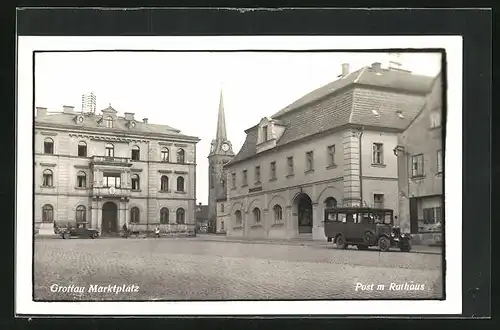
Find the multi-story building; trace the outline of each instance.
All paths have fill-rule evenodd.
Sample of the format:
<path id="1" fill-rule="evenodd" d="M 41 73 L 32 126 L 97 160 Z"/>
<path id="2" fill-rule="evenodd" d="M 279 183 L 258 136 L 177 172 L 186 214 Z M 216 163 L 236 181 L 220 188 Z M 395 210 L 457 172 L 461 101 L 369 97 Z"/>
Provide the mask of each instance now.
<path id="1" fill-rule="evenodd" d="M 233 151 L 231 143 L 227 137 L 223 99 L 223 95 L 221 90 L 220 98 L 216 132 L 216 137 L 211 143 L 210 153 L 208 157 L 209 163 L 209 208 L 208 212 L 209 224 L 209 231 L 213 233 L 225 233 L 229 217 L 227 209 L 227 174 L 224 167 L 235 155 Z"/>
<path id="2" fill-rule="evenodd" d="M 35 119 L 34 160 L 34 179 L 35 203 L 34 211 L 35 227 L 52 228 L 53 224 L 87 226 L 99 229 L 104 235 L 119 232 L 125 223 L 137 230 L 150 230 L 159 223 L 163 229 L 173 224 L 180 224 L 186 227 L 195 223 L 196 187 L 196 146 L 198 138 L 182 134 L 179 130 L 165 125 L 150 124 L 146 117 L 141 121 L 136 120 L 133 113 L 126 113 L 121 118 L 110 105 L 98 115 L 93 112 L 75 112 L 73 107 L 65 106 L 62 113 L 48 113 L 46 108 L 38 107 Z"/>
<path id="3" fill-rule="evenodd" d="M 399 136 L 399 144 L 396 152 L 399 158 L 400 177 L 399 186 L 401 225 L 402 229 L 413 234 L 415 242 L 419 241 L 429 244 L 441 242 L 441 233 L 443 216 L 444 194 L 443 187 L 444 149 L 442 135 L 442 76 L 440 73 L 434 81 L 432 90 L 427 97 L 426 103 L 421 112 L 403 133 Z"/>
<path id="4" fill-rule="evenodd" d="M 398 160 L 393 151 L 397 147 L 399 134 L 411 123 L 421 110 L 434 78 L 412 74 L 402 69 L 382 67 L 379 62 L 350 73 L 349 64 L 343 64 L 341 78 L 312 92 L 268 118 L 264 118 L 256 125 L 246 130 L 246 139 L 240 151 L 226 166 L 228 187 L 228 212 L 230 219 L 226 226 L 227 236 L 292 238 L 303 236 L 324 240 L 323 211 L 326 206 L 368 206 L 392 208 L 398 215 L 399 209 L 398 186 Z"/>

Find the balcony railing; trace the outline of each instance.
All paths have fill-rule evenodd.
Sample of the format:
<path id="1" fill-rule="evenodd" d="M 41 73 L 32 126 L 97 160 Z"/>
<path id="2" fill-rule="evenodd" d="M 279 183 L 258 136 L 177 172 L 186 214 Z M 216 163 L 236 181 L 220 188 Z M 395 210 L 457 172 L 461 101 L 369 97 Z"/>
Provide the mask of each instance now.
<path id="1" fill-rule="evenodd" d="M 92 164 L 113 165 L 130 166 L 133 164 L 130 160 L 130 158 L 120 157 L 100 156 L 93 156 L 91 160 Z"/>

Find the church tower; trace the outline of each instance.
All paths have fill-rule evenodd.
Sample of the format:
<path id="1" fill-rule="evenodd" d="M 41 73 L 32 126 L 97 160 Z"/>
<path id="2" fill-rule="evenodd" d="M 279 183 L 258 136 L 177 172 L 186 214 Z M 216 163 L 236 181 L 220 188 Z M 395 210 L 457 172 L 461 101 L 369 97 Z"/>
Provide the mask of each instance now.
<path id="1" fill-rule="evenodd" d="M 223 94 L 221 89 L 220 97 L 216 133 L 216 138 L 211 143 L 210 153 L 208 157 L 209 163 L 209 198 L 208 202 L 209 206 L 208 214 L 209 220 L 209 231 L 213 233 L 225 233 L 228 224 L 226 220 L 228 212 L 227 201 L 227 175 L 223 168 L 224 164 L 231 160 L 235 155 L 233 151 L 231 143 L 227 137 L 223 99 Z"/>

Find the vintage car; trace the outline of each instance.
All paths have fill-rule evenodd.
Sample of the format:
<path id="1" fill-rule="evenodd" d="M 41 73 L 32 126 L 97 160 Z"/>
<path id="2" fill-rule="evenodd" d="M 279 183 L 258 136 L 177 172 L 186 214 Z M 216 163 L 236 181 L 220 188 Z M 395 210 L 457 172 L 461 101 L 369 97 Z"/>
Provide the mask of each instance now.
<path id="1" fill-rule="evenodd" d="M 401 232 L 400 228 L 393 225 L 393 210 L 388 209 L 366 208 L 326 208 L 324 218 L 324 231 L 328 242 L 334 242 L 340 248 L 345 249 L 354 244 L 360 250 L 367 250 L 371 246 L 378 246 L 381 251 L 386 252 L 392 247 L 396 247 L 405 252 L 411 251 L 411 235 Z"/>
<path id="2" fill-rule="evenodd" d="M 86 237 L 94 239 L 98 237 L 99 237 L 99 231 L 95 229 L 87 228 L 85 226 L 81 226 L 77 227 L 71 227 L 59 228 L 59 232 L 64 240 L 73 237 Z"/>

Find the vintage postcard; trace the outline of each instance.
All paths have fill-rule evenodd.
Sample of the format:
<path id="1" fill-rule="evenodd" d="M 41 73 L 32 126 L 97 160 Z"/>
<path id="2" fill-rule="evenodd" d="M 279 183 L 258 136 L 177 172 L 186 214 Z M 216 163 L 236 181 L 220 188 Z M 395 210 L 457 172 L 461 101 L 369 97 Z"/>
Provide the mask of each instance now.
<path id="1" fill-rule="evenodd" d="M 111 315 L 184 314 L 238 315 L 295 314 L 447 314 L 461 312 L 461 170 L 461 117 L 462 44 L 460 36 L 344 37 L 85 37 L 21 37 L 19 41 L 18 114 L 16 295 L 18 309 L 33 314 Z"/>

